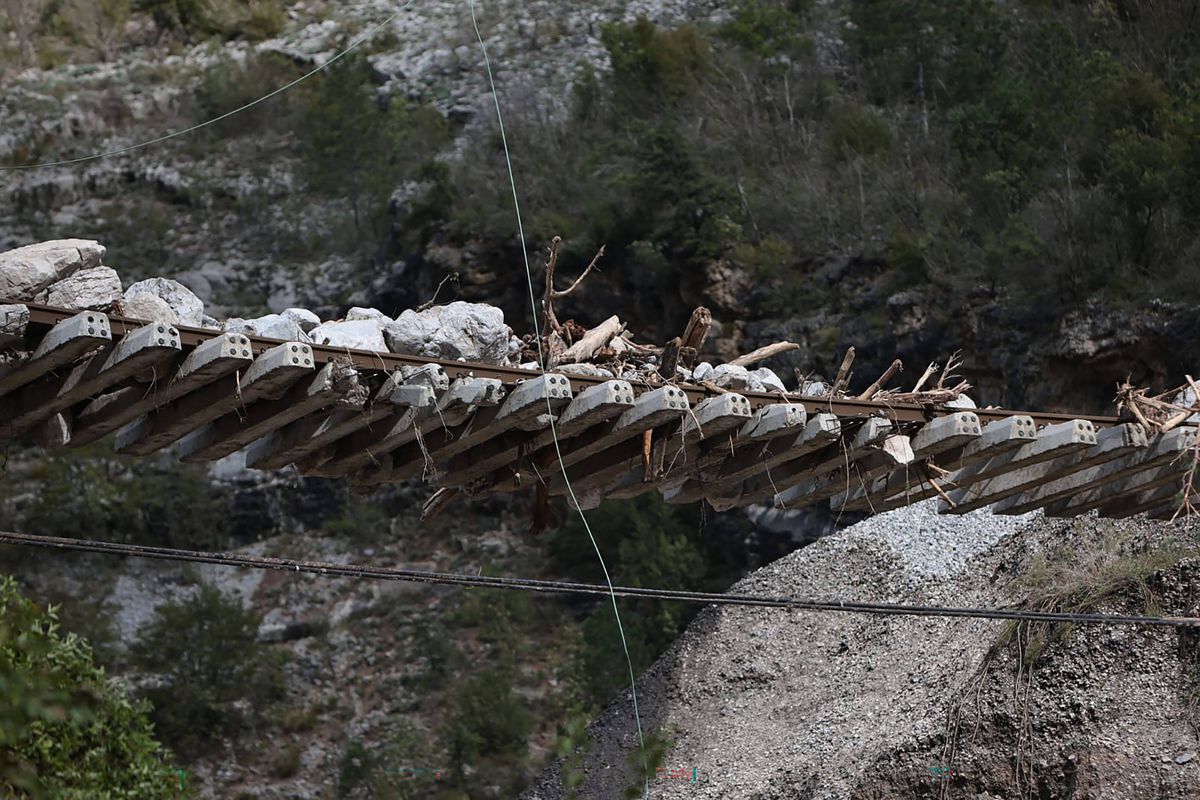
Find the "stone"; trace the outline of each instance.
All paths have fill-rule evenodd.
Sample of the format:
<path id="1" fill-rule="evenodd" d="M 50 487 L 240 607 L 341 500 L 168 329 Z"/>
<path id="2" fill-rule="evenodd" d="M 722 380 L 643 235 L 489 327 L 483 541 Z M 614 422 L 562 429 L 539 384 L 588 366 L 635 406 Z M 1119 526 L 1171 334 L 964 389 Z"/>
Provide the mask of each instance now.
<path id="1" fill-rule="evenodd" d="M 1183 764 L 1188 763 L 1197 757 L 1193 751 L 1176 756 L 1174 760 L 1176 764 Z"/>
<path id="2" fill-rule="evenodd" d="M 383 352 L 389 350 L 384 336 L 384 327 L 380 319 L 360 319 L 336 322 L 326 322 L 312 329 L 308 335 L 314 343 L 343 348 L 367 350 L 377 352 Z"/>
<path id="3" fill-rule="evenodd" d="M 961 394 L 953 400 L 947 402 L 945 405 L 950 408 L 973 409 L 977 408 L 976 404 L 970 397 L 965 394 Z"/>
<path id="4" fill-rule="evenodd" d="M 395 324 L 386 329 L 387 343 L 392 352 L 431 358 L 472 360 L 490 364 L 504 364 L 508 356 L 511 332 L 504 322 L 502 310 L 490 305 L 456 301 L 443 306 L 436 306 L 421 312 L 407 310 L 398 317 Z"/>
<path id="5" fill-rule="evenodd" d="M 30 317 L 28 308 L 22 304 L 5 304 L 0 306 L 0 348 L 8 347 L 19 344 L 23 339 Z"/>
<path id="6" fill-rule="evenodd" d="M 711 363 L 707 362 L 700 362 L 694 369 L 692 376 L 693 381 L 700 381 L 709 379 L 710 376 L 713 371 L 713 367 Z"/>
<path id="7" fill-rule="evenodd" d="M 174 312 L 176 319 L 174 324 L 197 327 L 202 325 L 204 309 L 202 301 L 189 289 L 179 282 L 164 278 L 150 278 L 133 284 L 125 290 L 125 304 L 127 311 L 130 302 L 141 296 L 147 295 L 159 298 Z"/>
<path id="8" fill-rule="evenodd" d="M 708 379 L 718 386 L 735 390 L 741 390 L 750 388 L 752 384 L 758 382 L 745 367 L 727 364 L 723 364 L 714 368 Z"/>
<path id="9" fill-rule="evenodd" d="M 76 310 L 90 310 L 107 311 L 114 303 L 122 298 L 122 288 L 121 281 L 116 271 L 108 267 L 100 266 L 81 270 L 66 278 L 52 284 L 38 295 L 37 300 L 46 304 Z"/>
<path id="10" fill-rule="evenodd" d="M 98 267 L 107 248 L 92 240 L 66 239 L 32 244 L 0 254 L 0 298 L 11 300 L 33 300 L 37 294 L 51 285 L 72 275 L 80 270 Z"/>
<path id="11" fill-rule="evenodd" d="M 568 364 L 558 365 L 554 367 L 555 371 L 564 373 L 589 376 L 610 378 L 614 377 L 613 373 L 609 370 L 587 363 L 572 363 Z"/>
<path id="12" fill-rule="evenodd" d="M 803 382 L 800 388 L 800 395 L 807 397 L 820 397 L 827 396 L 830 391 L 830 387 L 822 381 L 816 380 L 808 380 Z"/>
<path id="13" fill-rule="evenodd" d="M 219 320 L 206 314 L 202 316 L 201 327 L 208 329 L 221 330 L 223 329 L 222 324 Z"/>
<path id="14" fill-rule="evenodd" d="M 310 338 L 295 321 L 280 314 L 271 314 L 262 317 L 248 320 L 232 319 L 227 322 L 224 330 L 286 341 L 310 342 Z"/>
<path id="15" fill-rule="evenodd" d="M 787 391 L 782 381 L 774 371 L 766 367 L 762 367 L 749 372 L 750 376 L 755 379 L 763 386 L 766 391 L 772 391 L 785 392 Z"/>
<path id="16" fill-rule="evenodd" d="M 306 333 L 310 332 L 314 328 L 321 324 L 320 318 L 313 312 L 303 308 L 289 308 L 284 310 L 281 314 L 284 318 L 289 319 L 296 323 L 299 328 Z"/>
<path id="17" fill-rule="evenodd" d="M 148 321 L 164 322 L 174 325 L 182 324 L 177 314 L 166 301 L 156 295 L 148 293 L 140 293 L 131 297 L 127 295 L 123 301 L 124 316 L 136 319 Z"/>
<path id="18" fill-rule="evenodd" d="M 350 321 L 376 319 L 383 321 L 391 321 L 389 317 L 380 310 L 373 308 L 353 307 L 348 310 L 345 317 L 345 321 Z"/>

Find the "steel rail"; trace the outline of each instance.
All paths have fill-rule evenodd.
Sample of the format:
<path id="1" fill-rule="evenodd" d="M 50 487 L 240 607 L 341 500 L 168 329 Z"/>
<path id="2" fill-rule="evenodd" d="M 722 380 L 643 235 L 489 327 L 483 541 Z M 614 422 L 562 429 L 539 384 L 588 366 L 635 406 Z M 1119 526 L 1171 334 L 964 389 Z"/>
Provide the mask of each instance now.
<path id="1" fill-rule="evenodd" d="M 414 367 L 433 362 L 442 366 L 451 378 L 470 376 L 497 379 L 510 385 L 539 377 L 541 372 L 508 366 L 449 360 L 337 347 L 313 343 L 312 348 L 315 362 L 323 365 L 335 359 L 348 360 L 362 371 L 388 374 L 402 367 Z M 960 410 L 929 405 L 906 404 L 844 398 L 783 397 L 778 393 L 740 391 L 756 409 L 768 404 L 787 402 L 800 402 L 810 409 L 835 414 L 840 417 L 884 416 L 897 422 L 924 423 L 935 417 Z M 984 422 L 1000 420 L 1016 415 L 1028 415 L 1039 425 L 1082 419 L 1090 421 L 1098 428 L 1110 427 L 1125 420 L 1114 416 L 981 408 L 972 410 Z M 22 301 L 8 301 L 0 299 L 0 303 L 19 302 L 28 307 L 30 314 L 30 327 L 43 331 L 75 315 L 78 311 Z M 185 351 L 221 334 L 219 330 L 177 325 Z M 114 341 L 149 322 L 110 313 L 109 318 Z M 578 375 L 564 372 L 576 393 L 608 379 L 602 377 Z M 681 383 L 677 386 L 686 393 L 693 404 L 713 394 L 699 385 Z M 260 354 L 285 340 L 249 335 L 254 352 Z"/>

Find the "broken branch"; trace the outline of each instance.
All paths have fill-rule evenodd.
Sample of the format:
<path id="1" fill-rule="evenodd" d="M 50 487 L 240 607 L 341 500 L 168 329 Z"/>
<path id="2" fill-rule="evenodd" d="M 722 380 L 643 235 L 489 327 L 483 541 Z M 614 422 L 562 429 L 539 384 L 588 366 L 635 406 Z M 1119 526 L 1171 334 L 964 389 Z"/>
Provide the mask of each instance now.
<path id="1" fill-rule="evenodd" d="M 869 400 L 899 372 L 903 370 L 903 366 L 900 359 L 895 359 L 879 379 L 877 380 L 863 392 L 856 397 L 860 400 Z"/>
<path id="2" fill-rule="evenodd" d="M 831 396 L 836 396 L 840 391 L 844 390 L 848 382 L 850 369 L 855 357 L 855 348 L 851 345 L 847 349 L 831 390 Z"/>
<path id="3" fill-rule="evenodd" d="M 730 365 L 746 367 L 777 355 L 799 349 L 801 345 L 791 342 L 783 341 L 761 347 L 751 352 L 738 357 L 728 362 Z"/>

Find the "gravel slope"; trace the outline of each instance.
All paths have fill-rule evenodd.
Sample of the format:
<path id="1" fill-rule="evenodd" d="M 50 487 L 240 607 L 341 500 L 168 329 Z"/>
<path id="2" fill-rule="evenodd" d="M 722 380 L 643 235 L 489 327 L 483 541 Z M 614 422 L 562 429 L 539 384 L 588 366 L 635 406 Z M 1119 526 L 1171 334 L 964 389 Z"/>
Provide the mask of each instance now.
<path id="1" fill-rule="evenodd" d="M 716 608 L 705 610 L 667 653 L 642 677 L 638 691 L 644 728 L 668 730 L 673 744 L 663 764 L 683 777 L 663 776 L 649 784 L 652 798 L 885 798 L 897 797 L 1200 798 L 1200 742 L 1182 713 L 1186 668 L 1200 673 L 1194 642 L 1171 630 L 1083 627 L 1044 652 L 1028 688 L 1028 727 L 1019 786 L 1013 764 L 1027 704 L 1014 700 L 1017 660 L 1010 647 L 979 669 L 1006 624 L 994 621 L 889 617 L 782 610 Z M 1121 536 L 1137 549 L 1195 537 L 1180 527 L 1145 523 L 1072 522 L 981 514 L 939 518 L 926 503 L 865 520 L 756 572 L 738 585 L 735 591 L 952 605 L 998 605 L 1014 600 L 1010 580 L 1028 569 L 1034 556 L 1061 546 L 1092 549 L 1107 537 Z M 618 798 L 628 782 L 625 765 L 636 740 L 627 696 L 612 704 L 592 726 L 582 798 Z M 1194 558 L 1160 574 L 1154 581 L 1165 613 L 1199 613 L 1200 565 Z M 556 766 L 524 793 L 527 800 L 564 798 Z M 948 720 L 963 696 L 958 750 L 952 761 L 944 751 Z"/>

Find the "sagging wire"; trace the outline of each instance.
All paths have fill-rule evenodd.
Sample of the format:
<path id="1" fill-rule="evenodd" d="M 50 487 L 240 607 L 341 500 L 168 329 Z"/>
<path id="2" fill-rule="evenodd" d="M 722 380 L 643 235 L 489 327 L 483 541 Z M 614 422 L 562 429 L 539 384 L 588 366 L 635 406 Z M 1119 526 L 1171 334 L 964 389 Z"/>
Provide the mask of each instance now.
<path id="1" fill-rule="evenodd" d="M 578 513 L 596 554 L 609 590 L 613 612 L 628 668 L 633 711 L 643 763 L 643 799 L 649 796 L 649 769 L 636 692 L 636 678 L 611 579 L 604 559 L 586 516 L 575 495 L 563 457 L 556 430 L 555 415 L 548 395 L 546 401 L 551 433 L 556 456 L 571 504 Z M 546 375 L 546 362 L 538 318 L 538 310 L 511 157 L 491 64 L 475 11 L 475 0 L 468 0 L 471 19 L 481 51 L 494 104 L 512 196 L 522 256 L 527 279 L 534 334 L 539 356 L 538 361 L 542 375 Z"/>
<path id="2" fill-rule="evenodd" d="M 251 108 L 286 91 L 317 74 L 356 49 L 388 25 L 397 17 L 417 1 L 408 0 L 403 5 L 383 20 L 362 34 L 349 45 L 318 66 L 290 82 L 266 94 L 239 107 L 213 118 L 186 128 L 128 146 L 77 158 L 21 165 L 0 165 L 0 172 L 29 170 L 72 165 L 91 161 L 122 154 L 173 139 L 213 125 Z"/>

